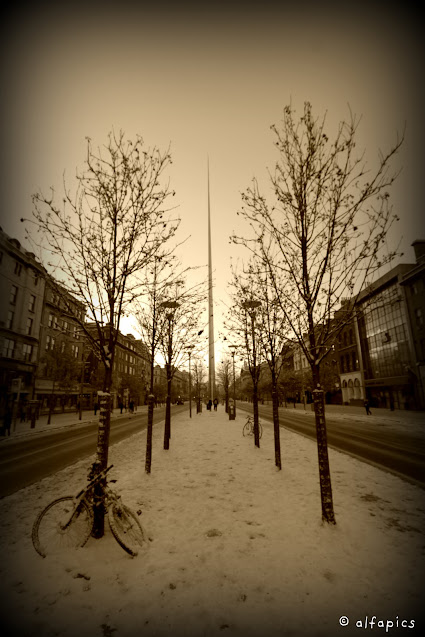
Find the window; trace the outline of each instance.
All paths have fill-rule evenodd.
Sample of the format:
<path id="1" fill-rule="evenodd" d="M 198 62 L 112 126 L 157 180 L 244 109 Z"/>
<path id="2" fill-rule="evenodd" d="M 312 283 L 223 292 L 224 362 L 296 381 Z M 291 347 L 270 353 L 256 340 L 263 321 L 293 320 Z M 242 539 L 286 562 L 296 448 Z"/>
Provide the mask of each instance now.
<path id="1" fill-rule="evenodd" d="M 16 303 L 18 291 L 18 289 L 16 285 L 12 285 L 11 288 L 10 296 L 9 300 L 12 305 L 15 305 Z"/>
<path id="2" fill-rule="evenodd" d="M 68 331 L 68 322 L 64 320 L 62 326 L 63 331 L 66 332 Z"/>
<path id="3" fill-rule="evenodd" d="M 15 345 L 15 341 L 11 339 L 6 339 L 4 340 L 3 351 L 3 356 L 9 358 L 14 358 Z"/>
<path id="4" fill-rule="evenodd" d="M 28 344 L 23 344 L 23 359 L 26 361 L 31 361 L 32 358 L 33 346 Z"/>
<path id="5" fill-rule="evenodd" d="M 49 314 L 48 321 L 48 327 L 52 327 L 53 323 L 53 315 L 51 314 Z"/>
<path id="6" fill-rule="evenodd" d="M 6 326 L 7 329 L 11 329 L 13 328 L 14 312 L 9 310 L 8 315 Z"/>
<path id="7" fill-rule="evenodd" d="M 20 276 L 22 269 L 22 264 L 18 262 L 16 262 L 15 267 L 14 273 L 18 276 Z"/>
<path id="8" fill-rule="evenodd" d="M 47 352 L 49 350 L 53 350 L 55 345 L 55 338 L 50 336 L 51 335 L 47 335 L 46 340 L 46 344 L 45 348 Z"/>
<path id="9" fill-rule="evenodd" d="M 35 304 L 36 298 L 34 295 L 30 295 L 30 301 L 29 299 L 28 309 L 30 312 L 34 312 L 35 310 Z"/>
<path id="10" fill-rule="evenodd" d="M 75 346 L 75 350 L 74 354 L 75 358 L 78 358 L 79 350 L 79 346 Z"/>
<path id="11" fill-rule="evenodd" d="M 415 311 L 416 323 L 418 326 L 423 325 L 423 319 L 422 310 L 418 308 Z"/>
<path id="12" fill-rule="evenodd" d="M 37 286 L 38 284 L 39 277 L 38 272 L 34 271 L 34 286 Z"/>
<path id="13" fill-rule="evenodd" d="M 61 346 L 61 352 L 62 354 L 66 351 L 65 350 L 66 345 L 64 341 L 62 341 Z"/>
<path id="14" fill-rule="evenodd" d="M 33 320 L 32 318 L 28 318 L 26 324 L 26 333 L 27 335 L 31 335 L 32 331 L 33 324 Z"/>

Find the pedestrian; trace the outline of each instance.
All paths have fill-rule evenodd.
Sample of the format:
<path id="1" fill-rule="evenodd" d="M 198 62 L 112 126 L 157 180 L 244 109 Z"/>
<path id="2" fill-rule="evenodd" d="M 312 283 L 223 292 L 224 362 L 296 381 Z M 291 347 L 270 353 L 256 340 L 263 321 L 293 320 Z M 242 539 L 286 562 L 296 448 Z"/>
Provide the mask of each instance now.
<path id="1" fill-rule="evenodd" d="M 211 399 L 209 399 L 209 401 L 207 403 L 207 410 L 211 411 L 212 403 Z"/>
<path id="2" fill-rule="evenodd" d="M 134 411 L 134 402 L 131 400 L 130 399 L 129 406 L 130 413 L 133 413 Z"/>
<path id="3" fill-rule="evenodd" d="M 214 411 L 217 411 L 218 401 L 218 400 L 216 397 L 213 402 L 214 406 Z"/>
<path id="4" fill-rule="evenodd" d="M 122 414 L 123 412 L 124 405 L 122 401 L 120 401 L 119 404 L 120 413 Z"/>
<path id="5" fill-rule="evenodd" d="M 4 415 L 4 435 L 6 435 L 10 436 L 11 434 L 12 414 L 12 410 L 9 405 L 6 405 L 6 407 Z"/>
<path id="6" fill-rule="evenodd" d="M 94 414 L 96 417 L 97 413 L 98 408 L 99 410 L 99 406 L 98 402 L 95 402 L 94 405 Z"/>
<path id="7" fill-rule="evenodd" d="M 366 399 L 364 402 L 364 404 L 367 416 L 368 415 L 372 415 L 369 407 L 369 401 Z"/>

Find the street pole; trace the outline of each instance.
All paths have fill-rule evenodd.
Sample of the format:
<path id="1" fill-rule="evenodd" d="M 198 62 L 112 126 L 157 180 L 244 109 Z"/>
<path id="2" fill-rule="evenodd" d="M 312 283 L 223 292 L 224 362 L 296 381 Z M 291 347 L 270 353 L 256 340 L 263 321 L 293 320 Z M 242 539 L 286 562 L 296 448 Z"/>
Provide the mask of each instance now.
<path id="1" fill-rule="evenodd" d="M 166 316 L 168 320 L 168 336 L 167 359 L 166 363 L 167 377 L 167 388 L 166 411 L 164 434 L 164 450 L 169 450 L 169 442 L 171 435 L 171 387 L 172 377 L 171 373 L 172 353 L 172 337 L 171 322 L 176 310 L 180 305 L 175 301 L 165 301 L 159 305 L 161 307 L 170 310 Z"/>
<path id="2" fill-rule="evenodd" d="M 233 396 L 234 410 L 235 418 L 236 416 L 236 402 L 235 381 L 235 348 L 236 346 L 232 345 L 234 346 L 230 346 L 232 350 L 231 354 L 232 356 L 233 379 Z"/>
<path id="3" fill-rule="evenodd" d="M 258 402 L 258 397 L 257 388 L 258 382 L 257 373 L 256 356 L 255 333 L 255 309 L 261 305 L 260 301 L 248 300 L 241 305 L 248 311 L 251 318 L 252 341 L 253 351 L 252 355 L 253 371 L 252 377 L 253 381 L 253 401 L 254 423 L 254 439 L 256 447 L 260 447 L 259 436 L 259 425 Z"/>
<path id="4" fill-rule="evenodd" d="M 189 349 L 189 414 L 191 419 L 192 417 L 192 412 L 191 393 L 192 390 L 191 385 L 191 349 Z"/>

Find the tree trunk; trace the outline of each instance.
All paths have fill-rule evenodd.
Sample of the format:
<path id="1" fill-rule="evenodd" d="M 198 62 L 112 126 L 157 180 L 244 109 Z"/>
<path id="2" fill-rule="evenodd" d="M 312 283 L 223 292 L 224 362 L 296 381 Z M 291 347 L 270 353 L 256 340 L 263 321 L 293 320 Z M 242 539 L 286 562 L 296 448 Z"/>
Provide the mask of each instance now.
<path id="1" fill-rule="evenodd" d="M 154 404 L 154 396 L 152 390 L 148 398 L 148 418 L 147 437 L 146 450 L 145 473 L 151 473 L 152 453 L 153 424 Z"/>
<path id="2" fill-rule="evenodd" d="M 167 389 L 166 408 L 166 412 L 164 434 L 164 450 L 169 450 L 169 442 L 171 435 L 171 387 L 172 379 L 170 373 L 167 368 Z"/>
<path id="3" fill-rule="evenodd" d="M 326 427 L 324 407 L 324 397 L 322 389 L 315 389 L 313 392 L 315 413 L 318 456 L 320 485 L 322 510 L 322 520 L 332 524 L 336 524 L 334 513 L 328 452 Z"/>
<path id="4" fill-rule="evenodd" d="M 150 393 L 148 397 L 148 415 L 147 438 L 146 449 L 145 472 L 151 473 L 152 455 L 153 422 L 154 406 L 154 363 L 153 365 L 155 349 L 152 345 L 151 352 L 150 381 Z M 154 334 L 153 338 L 155 338 L 155 330 Z"/>
<path id="5" fill-rule="evenodd" d="M 255 381 L 253 384 L 253 403 L 254 425 L 254 436 L 255 446 L 259 448 L 260 447 L 259 436 L 259 422 L 258 399 L 258 389 L 257 384 Z"/>
<path id="6" fill-rule="evenodd" d="M 275 452 L 275 464 L 281 471 L 281 455 L 280 438 L 279 415 L 278 408 L 279 410 L 279 400 L 277 388 L 275 380 L 273 383 L 272 393 L 273 415 L 274 434 Z"/>
<path id="7" fill-rule="evenodd" d="M 98 430 L 98 438 L 96 456 L 96 460 L 92 467 L 91 474 L 92 478 L 102 471 L 107 468 L 108 460 L 109 442 L 111 411 L 111 397 L 108 392 L 104 392 L 99 396 L 100 414 Z M 94 495 L 94 504 L 93 508 L 94 518 L 94 522 L 92 536 L 96 538 L 101 538 L 104 534 L 104 519 L 105 509 L 104 505 L 106 478 L 96 484 L 93 491 Z"/>

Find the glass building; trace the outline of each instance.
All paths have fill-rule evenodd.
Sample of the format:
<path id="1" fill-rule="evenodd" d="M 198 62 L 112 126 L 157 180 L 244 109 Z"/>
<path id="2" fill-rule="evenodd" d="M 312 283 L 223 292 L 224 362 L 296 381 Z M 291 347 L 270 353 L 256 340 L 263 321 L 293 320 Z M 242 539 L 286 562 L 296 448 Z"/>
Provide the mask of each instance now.
<path id="1" fill-rule="evenodd" d="M 357 316 L 366 395 L 373 406 L 402 409 L 417 408 L 417 389 L 415 385 L 415 377 L 412 373 L 413 358 L 408 315 L 403 289 L 400 284 L 405 266 L 397 266 L 387 277 L 383 277 L 364 297 L 357 306 Z"/>

